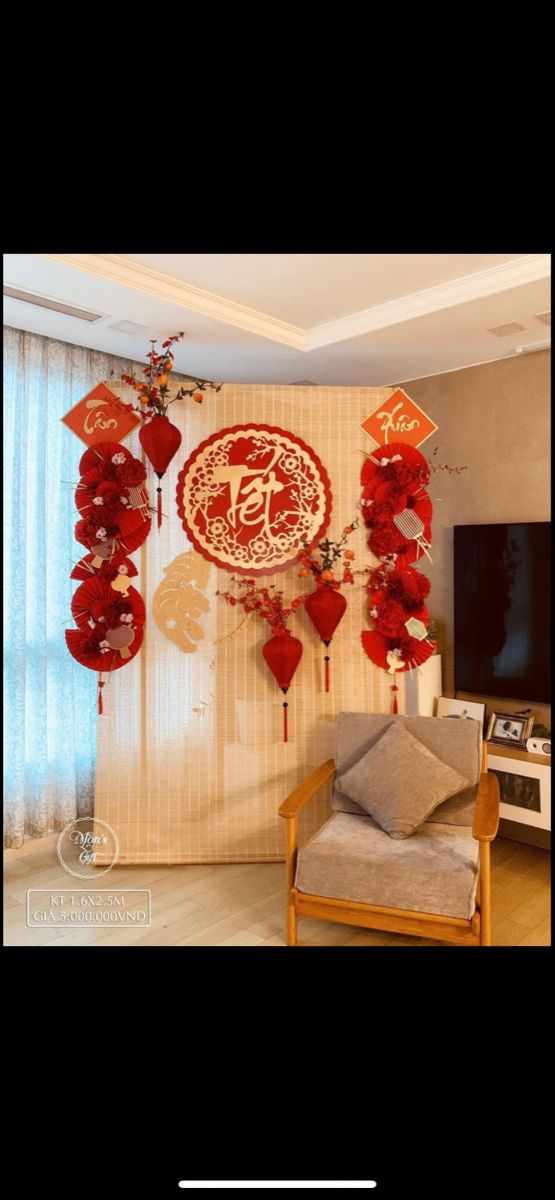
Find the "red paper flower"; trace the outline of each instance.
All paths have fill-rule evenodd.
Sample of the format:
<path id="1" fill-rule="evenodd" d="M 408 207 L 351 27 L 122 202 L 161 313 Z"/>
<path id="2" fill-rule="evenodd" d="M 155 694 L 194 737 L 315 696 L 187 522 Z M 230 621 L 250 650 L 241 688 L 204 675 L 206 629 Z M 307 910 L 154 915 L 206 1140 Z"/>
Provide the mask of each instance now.
<path id="1" fill-rule="evenodd" d="M 143 464 L 139 459 L 133 458 L 122 464 L 116 466 L 115 473 L 115 477 L 118 484 L 123 488 L 128 488 L 138 486 L 146 479 L 147 475 L 146 469 Z"/>
<path id="2" fill-rule="evenodd" d="M 84 518 L 77 522 L 75 526 L 75 538 L 90 549 L 100 541 L 105 541 L 112 537 L 116 536 L 118 529 L 117 525 L 107 521 L 105 516 L 103 525 L 102 520 L 93 516 Z"/>
<path id="3" fill-rule="evenodd" d="M 401 603 L 396 600 L 386 600 L 377 606 L 377 616 L 375 619 L 375 629 L 386 637 L 394 637 L 401 634 L 407 617 L 404 609 Z"/>
<path id="4" fill-rule="evenodd" d="M 392 523 L 381 523 L 373 529 L 368 542 L 369 547 L 374 554 L 379 557 L 394 553 L 398 554 L 407 552 L 411 545 L 402 536 Z"/>

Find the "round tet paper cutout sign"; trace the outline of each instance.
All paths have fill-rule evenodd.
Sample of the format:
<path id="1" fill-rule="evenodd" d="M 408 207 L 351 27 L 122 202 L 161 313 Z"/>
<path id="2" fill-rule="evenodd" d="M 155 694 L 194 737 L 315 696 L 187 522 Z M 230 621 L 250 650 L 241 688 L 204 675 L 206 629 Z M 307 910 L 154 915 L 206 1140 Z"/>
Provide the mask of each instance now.
<path id="1" fill-rule="evenodd" d="M 184 529 L 197 551 L 212 562 L 227 570 L 252 576 L 260 576 L 284 570 L 295 562 L 303 545 L 311 546 L 320 539 L 329 525 L 332 499 L 328 474 L 314 451 L 295 435 L 279 428 L 255 424 L 225 428 L 200 444 L 185 464 L 178 477 L 177 506 Z"/>

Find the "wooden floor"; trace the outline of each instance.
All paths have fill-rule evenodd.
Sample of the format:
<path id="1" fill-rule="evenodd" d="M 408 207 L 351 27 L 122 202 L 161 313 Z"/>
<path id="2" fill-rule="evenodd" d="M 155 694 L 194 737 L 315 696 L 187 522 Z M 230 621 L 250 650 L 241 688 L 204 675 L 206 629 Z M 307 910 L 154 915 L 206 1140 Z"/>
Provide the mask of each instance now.
<path id="1" fill-rule="evenodd" d="M 219 946 L 284 946 L 284 865 L 280 864 L 149 867 L 145 866 L 115 868 L 102 879 L 102 889 L 148 888 L 152 895 L 152 927 L 119 929 L 50 927 L 43 929 L 26 927 L 26 897 L 28 888 L 68 889 L 75 881 L 59 865 L 53 845 L 45 849 L 5 864 L 5 945 L 92 946 L 138 945 Z M 550 852 L 499 838 L 492 845 L 493 945 L 549 946 Z M 337 945 L 363 946 L 442 945 L 436 942 L 305 919 L 299 922 L 299 943 L 308 946 Z"/>

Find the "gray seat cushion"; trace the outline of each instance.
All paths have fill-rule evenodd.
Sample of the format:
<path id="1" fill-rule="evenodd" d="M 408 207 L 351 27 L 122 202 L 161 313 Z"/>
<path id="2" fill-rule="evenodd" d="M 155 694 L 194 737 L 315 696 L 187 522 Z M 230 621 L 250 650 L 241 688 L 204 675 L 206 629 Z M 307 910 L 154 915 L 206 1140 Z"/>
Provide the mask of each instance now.
<path id="1" fill-rule="evenodd" d="M 386 728 L 394 722 L 399 722 L 441 760 L 469 781 L 470 786 L 445 801 L 435 809 L 430 818 L 434 822 L 468 827 L 472 825 L 476 793 L 481 767 L 481 726 L 477 720 L 455 720 L 429 717 L 363 713 L 341 713 L 337 720 L 335 761 L 338 776 L 343 774 L 362 758 L 379 739 Z M 366 815 L 361 807 L 334 787 L 333 806 L 336 811 Z"/>
<path id="2" fill-rule="evenodd" d="M 392 839 L 369 817 L 337 812 L 299 852 L 295 886 L 303 893 L 415 911 L 469 919 L 474 914 L 478 869 L 479 846 L 466 828 L 428 820 L 411 837 L 401 840 Z"/>

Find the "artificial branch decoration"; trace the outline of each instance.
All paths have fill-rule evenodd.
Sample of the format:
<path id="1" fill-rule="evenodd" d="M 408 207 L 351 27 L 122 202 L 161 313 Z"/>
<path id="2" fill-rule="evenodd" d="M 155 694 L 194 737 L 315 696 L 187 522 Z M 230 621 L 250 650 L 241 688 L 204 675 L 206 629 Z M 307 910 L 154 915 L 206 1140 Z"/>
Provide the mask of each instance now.
<path id="1" fill-rule="evenodd" d="M 146 355 L 149 364 L 143 368 L 144 380 L 133 374 L 121 374 L 120 379 L 138 392 L 139 406 L 125 405 L 137 413 L 143 423 L 139 435 L 139 440 L 160 481 L 181 443 L 181 433 L 167 418 L 167 408 L 176 401 L 189 396 L 197 403 L 202 403 L 204 390 L 220 391 L 224 384 L 196 378 L 192 387 L 180 387 L 170 400 L 169 378 L 174 364 L 173 346 L 185 335 L 181 332 L 166 339 L 158 353 L 156 340 L 151 339 L 151 351 Z M 162 520 L 161 495 L 161 485 L 157 489 L 158 499 L 157 508 L 159 528 Z"/>
<path id="2" fill-rule="evenodd" d="M 168 405 L 190 395 L 196 403 L 202 403 L 203 397 L 202 392 L 206 390 L 220 391 L 224 384 L 202 379 L 194 379 L 194 386 L 187 388 L 181 386 L 173 398 L 169 399 L 169 379 L 174 363 L 173 346 L 185 336 L 183 331 L 163 341 L 160 353 L 156 351 L 157 341 L 151 338 L 151 350 L 146 356 L 150 363 L 142 369 L 145 379 L 138 379 L 135 375 L 121 374 L 121 380 L 134 388 L 138 393 L 138 398 L 144 409 L 131 406 L 144 422 L 156 415 L 165 416 Z"/>
<path id="3" fill-rule="evenodd" d="M 317 549 L 320 553 L 320 561 L 317 560 L 316 549 L 309 550 L 305 545 L 300 555 L 301 569 L 299 573 L 300 577 L 307 577 L 311 572 L 316 578 L 317 582 L 339 588 L 342 583 L 354 583 L 350 564 L 355 558 L 355 552 L 344 548 L 349 536 L 359 526 L 359 518 L 355 517 L 351 524 L 345 527 L 340 540 L 333 543 L 328 537 L 318 544 Z M 338 561 L 342 556 L 347 560 L 341 579 L 337 579 L 334 573 Z"/>
<path id="4" fill-rule="evenodd" d="M 457 466 L 451 466 L 448 464 L 439 464 L 433 461 L 440 447 L 436 446 L 432 453 L 431 457 L 426 459 L 431 475 L 441 471 L 445 471 L 450 475 L 455 474 L 459 474 L 465 470 L 469 470 L 467 465 Z"/>
<path id="5" fill-rule="evenodd" d="M 311 573 L 315 578 L 317 589 L 305 598 L 305 608 L 326 648 L 325 661 L 325 691 L 329 693 L 330 687 L 329 656 L 327 652 L 335 631 L 347 608 L 347 602 L 344 596 L 339 594 L 342 584 L 354 584 L 354 578 L 351 565 L 355 555 L 353 551 L 345 547 L 351 533 L 358 527 L 359 519 L 355 518 L 350 525 L 346 526 L 339 541 L 334 542 L 327 538 L 318 544 L 317 551 L 304 548 L 300 556 L 302 565 L 299 573 L 301 577 L 308 577 Z M 339 566 L 342 556 L 345 560 L 342 575 L 336 578 L 335 571 Z"/>
<path id="6" fill-rule="evenodd" d="M 303 648 L 300 640 L 292 636 L 287 626 L 288 619 L 303 603 L 303 597 L 294 597 L 288 606 L 284 606 L 282 594 L 273 586 L 266 588 L 257 588 L 254 580 L 232 578 L 231 582 L 244 590 L 238 595 L 231 592 L 217 592 L 232 606 L 241 605 L 247 615 L 255 612 L 269 622 L 272 630 L 272 637 L 263 645 L 263 656 L 284 695 L 286 695 L 302 655 Z M 283 703 L 284 721 L 284 742 L 288 742 L 288 704 L 286 698 Z"/>
<path id="7" fill-rule="evenodd" d="M 269 622 L 273 634 L 288 632 L 287 622 L 292 613 L 302 606 L 304 599 L 300 596 L 293 599 L 286 608 L 283 604 L 283 593 L 277 590 L 275 586 L 258 588 L 255 581 L 251 579 L 242 579 L 232 576 L 231 581 L 244 591 L 238 595 L 229 591 L 221 592 L 217 590 L 216 595 L 222 596 L 232 606 L 241 605 L 247 615 L 255 612 Z"/>

